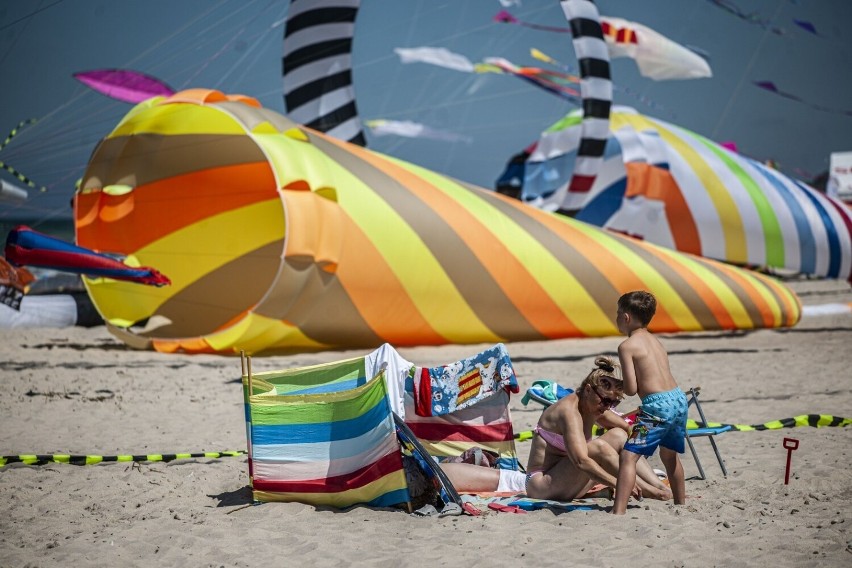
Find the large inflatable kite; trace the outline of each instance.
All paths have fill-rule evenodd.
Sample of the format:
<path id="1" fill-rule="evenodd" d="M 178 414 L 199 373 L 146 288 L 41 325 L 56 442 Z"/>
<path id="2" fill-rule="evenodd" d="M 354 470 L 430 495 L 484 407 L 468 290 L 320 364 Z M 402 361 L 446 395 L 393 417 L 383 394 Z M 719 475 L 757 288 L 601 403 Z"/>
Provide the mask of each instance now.
<path id="1" fill-rule="evenodd" d="M 171 277 L 171 286 L 157 288 L 105 278 L 84 280 L 94 303 L 111 328 L 129 344 L 163 351 L 222 352 L 366 346 L 497 342 L 616 335 L 613 317 L 618 295 L 637 288 L 652 290 L 661 302 L 653 327 L 658 332 L 791 326 L 800 318 L 800 305 L 791 290 L 769 278 L 712 261 L 684 255 L 553 214 L 307 129 L 247 98 L 203 90 L 191 90 L 137 104 L 95 150 L 74 199 L 78 245 L 133 257 Z"/>
<path id="2" fill-rule="evenodd" d="M 780 269 L 838 279 L 852 278 L 852 212 L 838 200 L 831 198 L 763 164 L 736 153 L 683 128 L 640 114 L 628 107 L 615 107 L 610 117 L 610 130 L 602 163 L 593 186 L 580 193 L 569 190 L 571 172 L 581 141 L 581 117 L 576 113 L 570 114 L 545 131 L 528 155 L 520 173 L 508 173 L 508 177 L 522 178 L 521 199 L 551 211 L 570 203 L 577 219 L 647 240 L 677 250 L 737 264 Z"/>

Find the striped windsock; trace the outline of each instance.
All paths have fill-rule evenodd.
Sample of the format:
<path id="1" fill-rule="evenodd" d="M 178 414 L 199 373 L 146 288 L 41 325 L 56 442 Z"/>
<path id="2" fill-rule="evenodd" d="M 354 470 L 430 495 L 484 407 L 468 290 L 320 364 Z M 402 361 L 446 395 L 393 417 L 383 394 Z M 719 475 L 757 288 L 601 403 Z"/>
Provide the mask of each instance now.
<path id="1" fill-rule="evenodd" d="M 785 285 L 758 274 L 629 239 L 564 216 L 552 214 L 305 128 L 245 97 L 198 89 L 141 102 L 99 145 L 74 196 L 77 246 L 120 254 L 168 275 L 171 286 L 151 287 L 105 278 L 87 279 L 87 289 L 102 316 L 128 344 L 170 352 L 254 352 L 276 348 L 315 350 L 338 346 L 471 344 L 617 335 L 612 315 L 619 296 L 629 290 L 648 289 L 660 302 L 652 329 L 661 332 L 794 326 L 801 314 L 799 300 Z"/>
<path id="2" fill-rule="evenodd" d="M 284 35 L 282 66 L 284 101 L 288 116 L 296 122 L 344 141 L 364 146 L 366 142 L 357 112 L 352 81 L 352 41 L 360 0 L 292 0 L 288 12 Z"/>
<path id="3" fill-rule="evenodd" d="M 610 76 L 609 53 L 603 34 L 599 12 L 591 0 L 562 0 L 561 5 L 572 30 L 573 42 L 580 70 L 581 80 L 580 84 L 583 103 L 583 119 L 580 143 L 571 180 L 557 213 L 572 214 L 579 210 L 593 184 L 602 160 L 609 131 L 609 115 L 612 102 L 612 84 Z"/>

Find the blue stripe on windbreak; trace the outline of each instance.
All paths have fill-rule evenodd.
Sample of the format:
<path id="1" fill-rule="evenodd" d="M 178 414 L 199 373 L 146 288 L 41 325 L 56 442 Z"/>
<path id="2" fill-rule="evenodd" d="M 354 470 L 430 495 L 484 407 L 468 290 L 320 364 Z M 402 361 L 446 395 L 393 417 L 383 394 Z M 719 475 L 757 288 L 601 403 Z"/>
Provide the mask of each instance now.
<path id="1" fill-rule="evenodd" d="M 338 440 L 344 440 L 360 436 L 373 429 L 390 415 L 390 411 L 386 396 L 382 397 L 376 405 L 360 416 L 352 419 L 320 423 L 310 423 L 267 425 L 252 424 L 252 445 L 331 442 Z"/>
<path id="2" fill-rule="evenodd" d="M 794 179 L 792 181 L 800 188 L 816 209 L 825 226 L 828 239 L 829 251 L 829 268 L 828 272 L 825 276 L 829 278 L 840 278 L 841 248 L 840 239 L 836 228 L 828 212 L 811 192 L 812 191 L 798 181 Z"/>
<path id="3" fill-rule="evenodd" d="M 625 177 L 601 191 L 601 192 L 577 213 L 576 219 L 582 221 L 601 227 L 621 208 L 627 184 L 627 178 Z"/>
<path id="4" fill-rule="evenodd" d="M 370 501 L 367 505 L 377 507 L 389 507 L 398 504 L 410 501 L 409 493 L 407 489 L 400 489 L 388 492 Z"/>
<path id="5" fill-rule="evenodd" d="M 326 441 L 318 443 L 302 443 L 298 441 L 281 444 L 252 444 L 253 456 L 256 463 L 278 463 L 301 462 L 334 461 L 345 460 L 358 456 L 372 455 L 387 445 L 388 439 L 395 436 L 395 428 L 390 417 L 385 421 L 379 424 L 368 433 L 344 440 L 338 440 L 333 443 Z M 375 461 L 379 458 L 375 457 L 369 458 L 364 457 L 362 461 Z"/>
<path id="6" fill-rule="evenodd" d="M 357 378 L 339 382 L 321 385 L 299 390 L 288 391 L 286 395 L 319 394 L 324 393 L 341 392 L 354 389 L 366 383 L 367 381 L 366 377 L 359 377 Z"/>
<path id="7" fill-rule="evenodd" d="M 793 195 L 792 190 L 766 170 L 765 166 L 755 161 L 750 162 L 776 190 L 790 210 L 798 234 L 800 246 L 800 272 L 811 274 L 815 273 L 817 252 L 816 240 L 806 214 L 799 203 Z"/>

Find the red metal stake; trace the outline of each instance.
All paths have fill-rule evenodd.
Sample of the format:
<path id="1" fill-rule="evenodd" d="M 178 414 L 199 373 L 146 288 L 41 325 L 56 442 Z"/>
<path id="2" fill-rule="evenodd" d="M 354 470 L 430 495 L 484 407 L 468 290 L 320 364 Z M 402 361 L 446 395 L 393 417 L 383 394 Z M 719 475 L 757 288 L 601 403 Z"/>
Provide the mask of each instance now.
<path id="1" fill-rule="evenodd" d="M 789 478 L 791 466 L 791 460 L 792 452 L 797 449 L 799 445 L 799 441 L 797 439 L 789 438 L 783 438 L 783 446 L 787 451 L 787 455 L 785 475 L 785 485 L 789 484 Z"/>

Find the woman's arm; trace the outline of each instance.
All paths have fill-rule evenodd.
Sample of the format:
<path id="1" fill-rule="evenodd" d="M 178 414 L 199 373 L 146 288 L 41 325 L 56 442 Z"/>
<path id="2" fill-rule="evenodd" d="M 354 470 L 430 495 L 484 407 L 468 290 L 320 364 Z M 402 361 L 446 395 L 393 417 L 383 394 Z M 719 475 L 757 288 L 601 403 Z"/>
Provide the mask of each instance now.
<path id="1" fill-rule="evenodd" d="M 630 426 L 622 416 L 611 410 L 607 410 L 598 418 L 597 423 L 600 426 L 606 429 L 619 428 L 624 430 L 629 433 Z"/>
<path id="2" fill-rule="evenodd" d="M 619 361 L 622 369 L 623 387 L 623 391 L 626 396 L 631 396 L 636 395 L 638 391 L 638 387 L 634 363 L 633 352 L 629 343 L 629 338 L 620 344 L 618 348 Z"/>
<path id="3" fill-rule="evenodd" d="M 560 414 L 559 421 L 562 426 L 567 456 L 576 467 L 585 473 L 594 481 L 615 488 L 618 480 L 606 471 L 593 459 L 588 454 L 588 444 L 584 435 L 582 417 L 577 409 L 569 407 Z"/>

